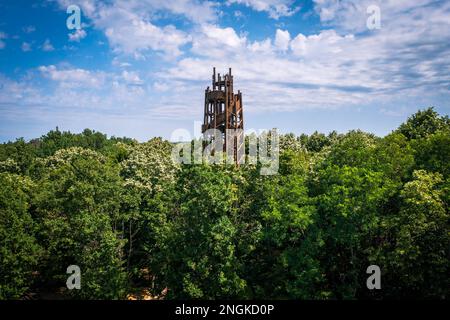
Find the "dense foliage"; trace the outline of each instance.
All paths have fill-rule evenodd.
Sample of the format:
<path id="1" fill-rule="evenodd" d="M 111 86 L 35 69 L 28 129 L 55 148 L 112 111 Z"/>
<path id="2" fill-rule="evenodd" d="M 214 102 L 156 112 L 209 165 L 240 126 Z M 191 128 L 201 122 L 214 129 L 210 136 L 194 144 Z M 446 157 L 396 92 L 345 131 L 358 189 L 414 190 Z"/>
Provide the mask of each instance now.
<path id="1" fill-rule="evenodd" d="M 359 131 L 295 136 L 291 134 L 281 136 L 279 174 L 271 176 L 261 176 L 256 165 L 178 165 L 171 160 L 172 144 L 159 138 L 142 143 L 126 138 L 110 138 L 87 129 L 81 134 L 61 132 L 57 129 L 40 138 L 27 142 L 22 139 L 0 145 L 0 299 L 15 299 L 44 288 L 51 291 L 65 286 L 68 265 L 78 265 L 81 270 L 81 290 L 62 290 L 63 296 L 86 299 L 123 299 L 137 288 L 146 287 L 156 296 L 167 287 L 167 298 L 189 298 L 224 299 L 232 298 L 319 299 L 449 298 L 450 220 L 450 121 L 430 108 L 415 114 L 396 130 L 382 138 Z M 382 290 L 367 290 L 367 267 L 374 264 L 382 269 Z"/>

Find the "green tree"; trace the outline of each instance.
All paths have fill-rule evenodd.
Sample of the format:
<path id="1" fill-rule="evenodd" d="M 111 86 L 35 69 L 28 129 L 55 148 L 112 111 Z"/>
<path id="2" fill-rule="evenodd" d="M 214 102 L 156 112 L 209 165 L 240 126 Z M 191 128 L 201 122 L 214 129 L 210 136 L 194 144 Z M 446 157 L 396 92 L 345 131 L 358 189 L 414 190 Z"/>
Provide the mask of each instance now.
<path id="1" fill-rule="evenodd" d="M 428 135 L 424 138 L 413 141 L 412 145 L 415 150 L 415 157 L 418 168 L 426 170 L 426 171 L 440 173 L 445 177 L 449 177 L 450 173 L 450 128 L 447 129 L 434 132 L 436 133 Z"/>
<path id="2" fill-rule="evenodd" d="M 356 131 L 351 131 L 341 137 L 331 148 L 328 155 L 326 157 L 325 165 L 331 165 L 359 167 L 368 167 L 374 149 L 377 144 L 378 139 L 372 134 L 369 134 L 358 130 Z"/>
<path id="3" fill-rule="evenodd" d="M 326 274 L 327 282 L 327 287 L 332 293 L 335 298 L 352 299 L 357 297 L 361 289 L 365 290 L 366 268 L 373 263 L 378 264 L 378 261 L 371 261 L 371 248 L 374 239 L 378 234 L 380 219 L 379 213 L 396 191 L 395 185 L 380 172 L 374 172 L 369 169 L 345 166 L 341 167 L 333 165 L 320 170 L 318 174 L 317 205 L 318 214 L 317 226 L 320 230 L 322 240 L 324 244 L 320 260 Z"/>
<path id="4" fill-rule="evenodd" d="M 29 212 L 30 202 L 30 194 L 33 187 L 33 183 L 29 178 L 13 174 L 5 173 L 0 173 L 0 215 L 0 299 L 16 299 L 22 296 L 32 283 L 32 279 L 31 275 L 37 266 L 40 258 L 41 249 L 37 242 L 35 237 L 36 225 Z"/>
<path id="5" fill-rule="evenodd" d="M 316 132 L 312 133 L 305 142 L 306 149 L 311 152 L 317 152 L 321 151 L 324 147 L 330 145 L 330 141 L 325 134 Z"/>
<path id="6" fill-rule="evenodd" d="M 294 134 L 290 133 L 291 134 L 281 135 L 279 137 L 280 141 L 279 144 L 280 144 L 279 148 L 281 152 L 285 151 L 286 150 L 297 151 L 301 151 L 302 150 L 302 146 L 300 141 L 296 138 Z"/>
<path id="7" fill-rule="evenodd" d="M 444 298 L 448 297 L 450 285 L 448 276 L 450 263 L 450 230 L 448 205 L 443 201 L 444 195 L 442 188 L 442 175 L 435 173 L 429 173 L 423 170 L 416 170 L 413 175 L 413 180 L 405 184 L 400 195 L 401 206 L 398 214 L 387 217 L 386 223 L 389 227 L 389 233 L 392 239 L 384 254 L 386 259 L 385 264 L 388 268 L 385 281 L 389 297 L 401 297 Z"/>
<path id="8" fill-rule="evenodd" d="M 0 162 L 11 161 L 11 160 L 15 162 L 18 172 L 24 174 L 28 174 L 29 170 L 33 163 L 36 156 L 36 152 L 35 147 L 31 144 L 27 143 L 22 137 L 14 142 L 10 142 L 6 143 L 0 145 Z"/>
<path id="9" fill-rule="evenodd" d="M 260 215 L 256 218 L 261 222 L 261 238 L 248 263 L 248 282 L 252 290 L 253 297 L 260 298 L 301 298 L 305 299 L 324 298 L 327 294 L 322 288 L 324 278 L 318 258 L 321 244 L 314 226 L 316 211 L 314 200 L 309 197 L 306 179 L 309 168 L 309 159 L 306 152 L 295 153 L 289 149 L 281 154 L 279 175 L 260 179 L 260 186 L 252 196 L 256 199 L 261 199 L 254 204 L 252 209 Z"/>
<path id="10" fill-rule="evenodd" d="M 367 163 L 372 170 L 375 171 L 382 172 L 386 177 L 399 183 L 404 182 L 411 178 L 412 172 L 416 164 L 415 163 L 414 150 L 410 143 L 402 133 L 391 133 L 377 142 L 373 150 L 369 156 L 370 158 Z"/>
<path id="11" fill-rule="evenodd" d="M 82 276 L 82 285 L 81 290 L 72 290 L 70 293 L 82 298 L 120 298 L 124 296 L 126 288 L 126 276 L 122 264 L 123 246 L 125 242 L 120 235 L 120 226 L 118 222 L 122 221 L 120 209 L 120 181 L 118 167 L 110 164 L 107 159 L 94 151 L 80 148 L 71 148 L 57 151 L 54 155 L 43 160 L 45 169 L 42 177 L 38 182 L 38 188 L 35 198 L 35 202 L 37 213 L 40 219 L 42 243 L 46 249 L 46 263 L 43 269 L 48 277 L 63 282 L 67 278 L 66 269 L 69 265 L 77 265 L 81 268 Z"/>
<path id="12" fill-rule="evenodd" d="M 447 115 L 442 117 L 435 111 L 433 107 L 431 107 L 424 110 L 420 110 L 408 118 L 406 122 L 400 125 L 397 131 L 401 133 L 409 139 L 415 139 L 424 138 L 429 135 L 434 133 L 439 130 L 447 128 L 448 129 L 450 125 L 450 121 Z"/>
<path id="13" fill-rule="evenodd" d="M 204 298 L 208 299 L 221 298 L 238 298 L 243 296 L 246 286 L 246 282 L 240 275 L 242 267 L 241 262 L 236 257 L 236 245 L 239 235 L 237 223 L 238 215 L 236 207 L 237 189 L 230 175 L 219 166 L 197 165 L 183 167 L 178 182 L 179 202 L 180 206 L 173 219 L 167 246 L 167 250 L 164 254 L 167 260 L 167 269 L 165 273 L 171 296 L 179 298 Z"/>
<path id="14" fill-rule="evenodd" d="M 172 145 L 168 141 L 164 141 L 160 138 L 155 138 L 147 142 L 134 146 L 122 146 L 128 149 L 128 154 L 120 164 L 123 181 L 121 209 L 124 226 L 124 235 L 128 240 L 125 250 L 127 257 L 127 268 L 138 281 L 143 272 L 151 271 L 153 279 L 150 287 L 154 287 L 161 282 L 158 272 L 163 266 L 163 261 L 159 259 L 160 253 L 165 244 L 168 232 L 168 218 L 175 209 L 175 185 L 178 173 L 180 169 L 178 164 L 174 163 L 171 158 Z M 158 293 L 163 288 L 157 287 Z"/>

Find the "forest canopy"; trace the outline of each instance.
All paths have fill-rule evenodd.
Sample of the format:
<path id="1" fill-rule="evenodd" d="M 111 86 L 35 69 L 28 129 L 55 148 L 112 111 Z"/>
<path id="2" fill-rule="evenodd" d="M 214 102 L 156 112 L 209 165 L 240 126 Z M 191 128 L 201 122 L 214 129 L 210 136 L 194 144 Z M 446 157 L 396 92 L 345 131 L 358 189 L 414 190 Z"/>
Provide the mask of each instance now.
<path id="1" fill-rule="evenodd" d="M 39 138 L 29 141 L 21 140 L 0 144 L 0 299 L 17 299 L 35 293 L 60 290 L 62 297 L 82 299 L 124 299 L 140 288 L 145 288 L 155 297 L 166 291 L 165 299 L 330 299 L 449 298 L 450 220 L 449 210 L 450 194 L 450 122 L 448 116 L 439 116 L 432 107 L 418 112 L 384 138 L 357 130 L 346 133 L 285 134 L 280 137 L 280 166 L 278 175 L 261 176 L 256 165 L 186 165 L 174 163 L 171 158 L 172 143 L 156 137 L 143 144 L 128 138 L 115 138 L 87 129 L 79 134 L 54 130 Z M 371 265 L 380 266 L 382 290 L 368 290 L 366 268 Z M 81 271 L 81 289 L 65 289 L 68 265 L 78 265 Z"/>

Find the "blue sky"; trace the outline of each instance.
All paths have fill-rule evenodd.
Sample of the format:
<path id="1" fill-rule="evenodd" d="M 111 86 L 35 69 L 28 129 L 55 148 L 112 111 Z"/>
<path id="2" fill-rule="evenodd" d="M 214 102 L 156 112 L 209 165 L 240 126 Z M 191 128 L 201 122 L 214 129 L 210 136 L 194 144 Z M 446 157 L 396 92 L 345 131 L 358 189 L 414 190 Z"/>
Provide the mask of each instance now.
<path id="1" fill-rule="evenodd" d="M 202 118 L 204 90 L 210 83 L 212 67 L 223 73 L 231 66 L 235 77 L 235 87 L 243 92 L 246 129 L 263 129 L 278 128 L 283 132 L 305 133 L 337 131 L 342 132 L 358 128 L 380 135 L 387 134 L 418 109 L 433 105 L 440 114 L 450 114 L 450 1 L 408 0 L 310 0 L 227 0 L 223 1 L 177 0 L 119 0 L 97 1 L 86 0 L 0 1 L 0 141 L 13 140 L 18 137 L 35 138 L 58 126 L 62 130 L 79 132 L 88 127 L 111 135 L 132 137 L 144 142 L 154 136 L 170 137 L 175 129 L 183 128 L 193 132 Z M 81 30 L 69 30 L 66 25 L 68 5 L 78 5 L 81 10 Z M 372 4 L 380 8 L 380 29 L 369 29 L 366 23 L 372 14 L 368 9 Z"/>

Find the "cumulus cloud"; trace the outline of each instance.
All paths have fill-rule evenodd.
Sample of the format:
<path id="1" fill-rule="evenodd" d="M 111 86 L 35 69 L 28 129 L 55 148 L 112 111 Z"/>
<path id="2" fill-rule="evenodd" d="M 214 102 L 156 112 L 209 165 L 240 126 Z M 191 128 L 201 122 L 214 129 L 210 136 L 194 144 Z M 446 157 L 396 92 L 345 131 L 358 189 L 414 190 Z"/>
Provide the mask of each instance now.
<path id="1" fill-rule="evenodd" d="M 300 33 L 289 43 L 292 50 L 293 55 L 303 58 L 307 58 L 313 60 L 328 60 L 333 56 L 338 56 L 345 51 L 350 51 L 351 47 L 355 45 L 355 37 L 352 35 L 341 36 L 334 30 L 326 30 L 317 34 L 306 36 Z"/>
<path id="2" fill-rule="evenodd" d="M 38 90 L 35 86 L 29 85 L 23 82 L 13 80 L 8 78 L 4 75 L 0 73 L 0 106 L 5 105 L 19 105 L 18 102 L 21 101 L 26 101 L 26 103 L 33 104 L 39 103 L 41 100 L 38 93 Z"/>
<path id="3" fill-rule="evenodd" d="M 113 50 L 141 58 L 145 57 L 146 51 L 151 50 L 163 52 L 166 58 L 176 57 L 182 54 L 181 47 L 191 41 L 190 35 L 170 24 L 163 26 L 157 26 L 153 21 L 158 12 L 165 11 L 177 16 L 181 16 L 197 24 L 208 23 L 216 20 L 217 16 L 214 2 L 193 0 L 176 0 L 172 1 L 160 0 L 135 0 L 125 1 L 115 0 L 107 3 L 85 0 L 80 2 L 83 13 L 93 22 L 94 27 L 104 32 Z M 58 0 L 59 5 L 64 8 L 70 4 L 70 0 Z"/>
<path id="4" fill-rule="evenodd" d="M 133 71 L 129 71 L 129 72 L 124 70 L 121 75 L 123 79 L 127 84 L 136 85 L 141 85 L 144 83 L 142 79 L 139 77 L 138 73 Z"/>
<path id="5" fill-rule="evenodd" d="M 43 44 L 41 48 L 42 48 L 42 50 L 47 52 L 55 50 L 54 49 L 54 48 L 49 39 L 46 39 Z"/>
<path id="6" fill-rule="evenodd" d="M 2 40 L 7 38 L 7 35 L 3 32 L 0 31 L 0 49 L 3 49 L 6 45 L 7 44 L 3 41 Z"/>
<path id="7" fill-rule="evenodd" d="M 450 4 L 421 0 L 417 2 L 387 1 L 381 5 L 382 25 L 380 30 L 367 30 L 365 23 L 367 16 L 365 5 L 369 2 L 315 0 L 315 10 L 325 26 L 313 33 L 294 33 L 283 26 L 274 27 L 271 35 L 255 42 L 250 35 L 214 21 L 214 14 L 204 19 L 187 9 L 200 8 L 203 3 L 185 0 L 166 4 L 165 8 L 173 14 L 181 15 L 193 23 L 191 29 L 181 30 L 174 26 L 155 23 L 152 10 L 141 10 L 143 5 L 135 1 L 114 1 L 102 3 L 83 0 L 83 13 L 92 18 L 92 27 L 104 32 L 112 49 L 121 55 L 112 61 L 112 66 L 117 68 L 116 73 L 50 65 L 38 67 L 39 74 L 56 86 L 51 94 L 41 94 L 43 101 L 57 105 L 65 102 L 87 107 L 110 108 L 112 113 L 119 108 L 130 110 L 144 110 L 151 117 L 186 117 L 201 118 L 202 90 L 209 82 L 212 67 L 216 66 L 219 72 L 225 72 L 232 66 L 237 88 L 243 90 L 246 112 L 291 111 L 308 108 L 320 108 L 363 107 L 371 103 L 388 104 L 406 97 L 417 102 L 440 95 L 447 95 L 450 84 Z M 144 56 L 149 51 L 156 51 L 177 58 L 158 67 L 156 72 L 149 74 L 136 70 L 129 56 Z M 255 8 L 268 12 L 268 2 L 261 4 L 254 2 Z M 214 12 L 215 6 L 208 2 L 207 6 Z M 385 114 L 389 113 L 388 108 L 383 106 Z M 14 92 L 19 92 L 17 84 Z"/>
<path id="8" fill-rule="evenodd" d="M 180 47 L 189 42 L 191 38 L 188 34 L 177 29 L 173 26 L 169 25 L 162 28 L 156 26 L 149 22 L 131 19 L 126 22 L 117 22 L 121 19 L 119 18 L 110 24 L 105 25 L 105 34 L 114 50 L 128 54 L 134 55 L 136 57 L 141 57 L 143 52 L 150 49 L 163 52 L 168 56 L 177 56 L 181 54 Z"/>
<path id="9" fill-rule="evenodd" d="M 217 4 L 211 1 L 187 0 L 173 0 L 169 1 L 165 0 L 143 0 L 138 1 L 139 7 L 144 8 L 150 8 L 155 11 L 165 10 L 171 12 L 172 14 L 184 16 L 191 21 L 199 24 L 212 22 L 217 19 L 217 12 L 216 8 Z"/>
<path id="10" fill-rule="evenodd" d="M 74 68 L 60 69 L 53 65 L 43 66 L 38 67 L 38 69 L 44 77 L 56 82 L 61 86 L 65 88 L 74 87 L 84 87 L 88 88 L 97 87 L 97 88 L 104 84 L 106 77 L 106 73 L 102 72 L 95 72 L 79 68 Z"/>
<path id="11" fill-rule="evenodd" d="M 96 79 L 103 87 L 112 82 L 113 87 L 105 90 L 112 90 L 116 96 L 116 104 L 121 102 L 127 105 L 144 105 L 152 100 L 157 105 L 173 105 L 175 111 L 184 106 L 183 116 L 187 116 L 202 105 L 201 94 L 190 99 L 184 97 L 198 91 L 201 82 L 207 85 L 212 65 L 222 72 L 233 66 L 237 86 L 245 92 L 245 103 L 247 112 L 290 111 L 306 108 L 338 108 L 344 106 L 362 106 L 374 102 L 387 103 L 403 96 L 420 97 L 433 95 L 429 88 L 444 93 L 450 83 L 450 63 L 447 58 L 450 49 L 448 32 L 442 29 L 450 24 L 435 7 L 419 7 L 409 9 L 413 14 L 389 23 L 390 27 L 372 32 L 347 31 L 338 25 L 309 35 L 300 33 L 292 34 L 287 30 L 275 29 L 272 36 L 258 41 L 251 41 L 246 34 L 240 34 L 232 27 L 222 27 L 213 23 L 205 23 L 195 26 L 191 34 L 171 26 L 158 27 L 142 19 L 139 15 L 121 8 L 102 13 L 96 22 L 98 27 L 103 28 L 113 48 L 125 52 L 140 52 L 147 49 L 176 52 L 183 43 L 191 42 L 190 54 L 175 61 L 150 77 L 142 78 L 139 74 L 128 69 L 115 76 L 75 72 L 77 81 L 70 82 L 64 76 L 68 71 L 49 66 L 41 70 L 46 76 L 67 86 L 82 82 L 83 77 Z M 433 21 L 408 31 L 407 25 L 416 25 L 417 15 L 431 14 Z M 172 36 L 179 33 L 179 37 L 161 40 L 162 33 Z M 134 97 L 129 97 L 130 87 L 136 90 Z M 342 13 L 336 8 L 333 12 L 334 17 Z M 337 19 L 340 25 L 345 25 L 344 20 Z M 133 22 L 128 25 L 119 19 Z M 128 99 L 117 98 L 122 94 Z M 157 93 L 158 99 L 150 98 Z M 112 64 L 120 66 L 118 61 Z M 131 40 L 140 39 L 137 43 Z"/>
<path id="12" fill-rule="evenodd" d="M 22 28 L 23 32 L 28 33 L 32 33 L 36 31 L 36 27 L 32 25 L 28 25 L 30 26 L 26 26 Z"/>
<path id="13" fill-rule="evenodd" d="M 95 24 L 99 27 L 104 30 L 111 46 L 116 50 L 129 54 L 133 54 L 136 56 L 141 56 L 142 52 L 149 49 L 161 51 L 168 55 L 177 56 L 181 54 L 180 47 L 190 41 L 189 35 L 173 26 L 169 25 L 162 27 L 156 26 L 149 21 L 135 13 L 126 10 L 126 8 L 115 7 L 113 8 L 104 8 L 100 9 L 98 17 L 94 18 Z"/>
<path id="14" fill-rule="evenodd" d="M 230 27 L 224 28 L 215 25 L 205 24 L 193 33 L 192 38 L 192 47 L 191 52 L 202 56 L 209 56 L 224 57 L 233 52 L 239 51 L 243 49 L 246 41 L 245 37 L 242 37 L 237 34 L 234 29 Z"/>
<path id="15" fill-rule="evenodd" d="M 227 4 L 231 4 L 235 3 L 244 5 L 252 8 L 257 11 L 263 11 L 268 13 L 270 17 L 274 19 L 278 19 L 281 17 L 288 17 L 293 15 L 300 10 L 299 6 L 293 7 L 293 0 L 228 0 Z"/>
<path id="16" fill-rule="evenodd" d="M 275 45 L 278 49 L 282 51 L 286 51 L 288 49 L 290 41 L 290 33 L 288 32 L 290 31 L 277 29 L 275 37 Z"/>
<path id="17" fill-rule="evenodd" d="M 193 51 L 197 56 L 181 59 L 176 66 L 160 74 L 167 82 L 171 79 L 188 82 L 194 79 L 201 81 L 210 77 L 210 67 L 215 66 L 225 71 L 230 66 L 234 67 L 240 87 L 246 92 L 247 111 L 280 110 L 294 110 L 304 108 L 330 108 L 355 105 L 363 106 L 373 102 L 388 103 L 406 96 L 418 98 L 435 94 L 445 95 L 450 85 L 450 20 L 443 18 L 449 16 L 450 4 L 421 1 L 416 6 L 409 2 L 403 7 L 397 2 L 387 1 L 387 7 L 395 19 L 384 21 L 381 30 L 372 31 L 356 29 L 354 14 L 340 12 L 350 6 L 343 1 L 323 1 L 315 1 L 322 19 L 329 22 L 331 27 L 310 35 L 299 33 L 291 36 L 288 31 L 277 29 L 273 37 L 259 41 L 251 41 L 246 36 L 238 35 L 234 29 L 216 27 L 203 29 L 193 39 Z M 365 9 L 362 13 L 364 28 L 367 15 Z M 217 40 L 214 35 L 220 35 Z"/>
<path id="18" fill-rule="evenodd" d="M 438 21 L 429 19 L 432 17 L 441 20 L 449 14 L 449 3 L 444 1 L 426 0 L 418 0 L 414 1 L 402 0 L 313 0 L 315 12 L 319 15 L 321 21 L 340 30 L 350 32 L 360 32 L 367 31 L 366 21 L 370 14 L 366 10 L 371 6 L 375 6 L 379 7 L 381 12 L 382 28 L 387 29 L 406 23 L 405 27 L 411 31 L 420 26 L 424 27 L 422 18 L 426 19 L 433 23 Z"/>
<path id="19" fill-rule="evenodd" d="M 0 73 L 0 109 L 4 119 L 14 120 L 26 118 L 31 118 L 35 121 L 63 121 L 67 123 L 81 121 L 90 121 L 94 118 L 102 117 L 110 131 L 113 124 L 122 125 L 128 121 L 135 127 L 136 123 L 144 122 L 148 128 L 150 122 L 160 118 L 183 119 L 192 117 L 193 113 L 197 113 L 196 109 L 189 109 L 186 104 L 186 94 L 183 90 L 173 96 L 164 96 L 158 100 L 152 98 L 153 88 L 144 86 L 144 82 L 136 71 L 116 73 L 107 73 L 76 68 L 61 68 L 53 65 L 37 67 L 37 74 L 57 85 L 50 87 L 39 85 L 32 79 L 13 80 Z M 81 123 L 80 126 L 85 127 L 87 123 Z M 102 124 L 96 123 L 97 128 Z M 12 104 L 16 108 L 9 108 Z"/>
<path id="20" fill-rule="evenodd" d="M 74 42 L 78 42 L 82 39 L 86 37 L 87 34 L 85 30 L 81 29 L 77 29 L 75 32 L 71 33 L 68 34 L 69 40 L 70 41 Z"/>
<path id="21" fill-rule="evenodd" d="M 31 51 L 31 44 L 27 42 L 23 42 L 21 46 L 21 48 L 23 52 L 27 52 Z"/>

